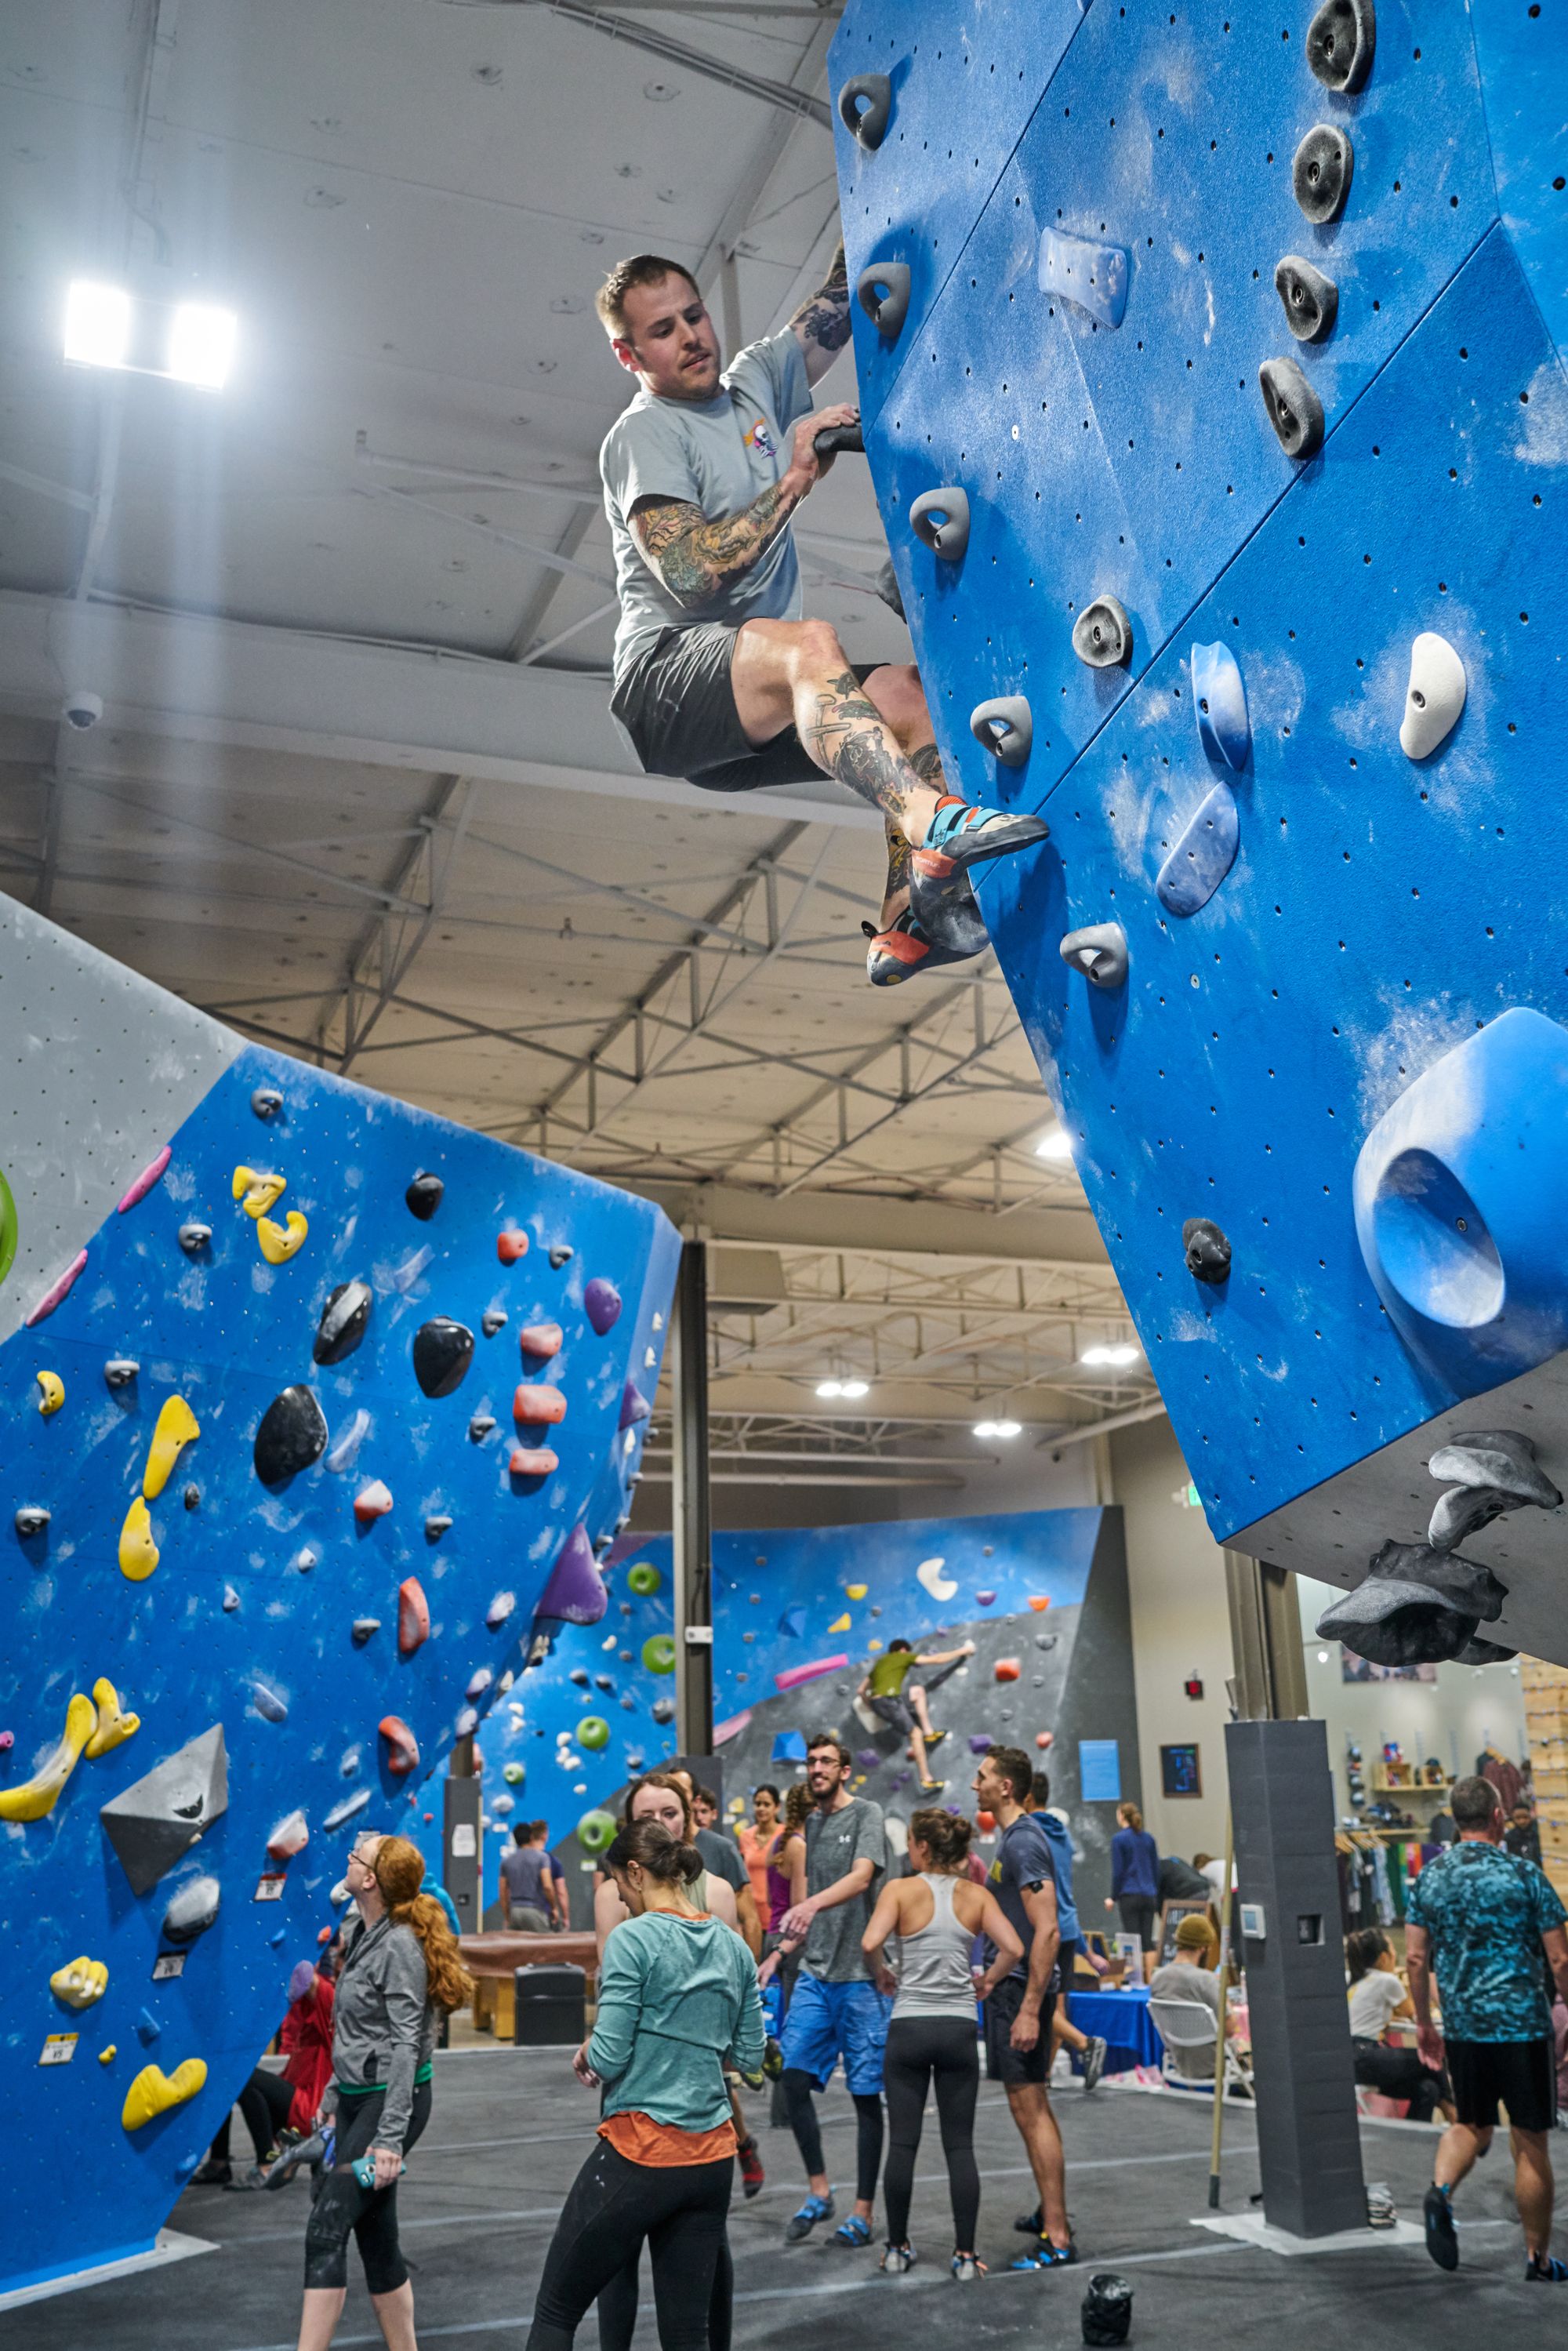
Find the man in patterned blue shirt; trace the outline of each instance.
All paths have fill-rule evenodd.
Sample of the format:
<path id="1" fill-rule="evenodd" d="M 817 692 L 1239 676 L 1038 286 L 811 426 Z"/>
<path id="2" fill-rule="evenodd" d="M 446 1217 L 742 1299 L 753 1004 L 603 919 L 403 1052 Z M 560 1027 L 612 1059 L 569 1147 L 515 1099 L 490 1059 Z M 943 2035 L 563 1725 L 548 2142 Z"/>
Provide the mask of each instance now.
<path id="1" fill-rule="evenodd" d="M 1503 1816 L 1496 1790 L 1484 1777 L 1458 1782 L 1449 1801 L 1459 1839 L 1416 1876 L 1407 1904 L 1406 1957 L 1422 2061 L 1436 2072 L 1447 2058 L 1458 2118 L 1443 2134 L 1425 2206 L 1426 2237 L 1430 2256 L 1446 2271 L 1458 2267 L 1458 2249 L 1451 2202 L 1453 2190 L 1490 2147 L 1501 2103 L 1508 2112 L 1514 2157 L 1516 2199 L 1524 2231 L 1527 2282 L 1568 2283 L 1568 2266 L 1549 2252 L 1554 2188 L 1548 2137 L 1555 2117 L 1555 2064 L 1549 1979 L 1568 1999 L 1568 1912 L 1539 1866 L 1502 1850 Z M 1431 1973 L 1435 1966 L 1441 2005 L 1443 2033 L 1431 2022 Z"/>

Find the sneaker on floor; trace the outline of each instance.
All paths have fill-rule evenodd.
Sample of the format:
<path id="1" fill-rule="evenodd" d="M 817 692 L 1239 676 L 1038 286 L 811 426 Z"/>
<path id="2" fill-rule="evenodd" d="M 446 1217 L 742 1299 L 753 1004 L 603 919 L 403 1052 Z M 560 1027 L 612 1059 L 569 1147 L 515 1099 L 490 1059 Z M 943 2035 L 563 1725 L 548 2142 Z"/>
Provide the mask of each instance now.
<path id="1" fill-rule="evenodd" d="M 1458 2264 L 1458 2247 L 1449 2193 L 1435 2183 L 1427 2190 L 1423 2207 L 1427 2250 L 1435 2262 L 1447 2271 L 1455 2271 Z"/>
<path id="2" fill-rule="evenodd" d="M 872 2242 L 872 2232 L 869 2220 L 857 2213 L 852 2213 L 834 2231 L 834 2241 L 849 2249 L 862 2249 Z"/>
<path id="3" fill-rule="evenodd" d="M 1103 2074 L 1108 2056 L 1108 2043 L 1103 2037 L 1089 2036 L 1084 2053 L 1082 2082 L 1084 2092 L 1089 2093 L 1095 2089 Z"/>
<path id="4" fill-rule="evenodd" d="M 826 2198 L 811 2193 L 786 2225 L 785 2235 L 786 2242 L 797 2242 L 805 2239 L 819 2222 L 832 2218 L 836 2208 L 831 2189 Z"/>
<path id="5" fill-rule="evenodd" d="M 1568 2283 L 1568 2264 L 1560 2259 L 1548 2255 L 1532 2255 L 1528 2259 L 1525 2273 L 1525 2282 L 1557 2283 Z"/>
<path id="6" fill-rule="evenodd" d="M 756 2197 L 767 2183 L 763 2162 L 755 2137 L 747 2137 L 739 2147 L 738 2151 L 744 2199 L 749 2200 Z"/>
<path id="7" fill-rule="evenodd" d="M 1015 2231 L 1031 2237 L 1038 2238 L 1043 2234 L 1043 2220 L 1041 2208 L 1038 2205 L 1031 2212 L 1016 2217 L 1012 2225 Z"/>
<path id="8" fill-rule="evenodd" d="M 231 2163 L 208 2157 L 193 2175 L 189 2184 L 193 2186 L 228 2186 L 234 2177 Z"/>
<path id="9" fill-rule="evenodd" d="M 1051 2269 L 1073 2265 L 1080 2260 L 1075 2242 L 1071 2241 L 1065 2246 L 1058 2246 L 1047 2238 L 1041 2237 L 1031 2251 L 1014 2259 L 1009 2265 L 1010 2270 L 1019 2272 Z"/>
<path id="10" fill-rule="evenodd" d="M 880 2269 L 890 2274 L 904 2274 L 914 2267 L 918 2258 L 917 2253 L 907 2242 L 902 2245 L 895 2245 L 890 2241 L 886 2244 L 879 2263 Z"/>
<path id="11" fill-rule="evenodd" d="M 261 2164 L 254 2164 L 237 2177 L 233 2177 L 222 2184 L 231 2192 L 244 2192 L 260 2189 L 268 2184 L 267 2174 Z"/>
<path id="12" fill-rule="evenodd" d="M 1366 2182 L 1365 2187 L 1366 2214 L 1369 2226 L 1379 2229 L 1392 2229 L 1397 2225 L 1397 2210 L 1391 2189 L 1386 2183 Z"/>
<path id="13" fill-rule="evenodd" d="M 975 2282 L 988 2274 L 987 2265 L 971 2252 L 960 2252 L 956 2251 L 951 2257 L 951 2275 L 958 2282 Z"/>

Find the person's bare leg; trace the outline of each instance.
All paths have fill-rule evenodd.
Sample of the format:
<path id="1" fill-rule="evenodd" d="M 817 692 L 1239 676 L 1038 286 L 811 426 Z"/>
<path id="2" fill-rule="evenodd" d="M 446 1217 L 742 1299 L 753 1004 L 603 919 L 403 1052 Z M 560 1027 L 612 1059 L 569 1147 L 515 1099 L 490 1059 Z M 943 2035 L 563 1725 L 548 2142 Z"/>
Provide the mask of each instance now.
<path id="1" fill-rule="evenodd" d="M 1434 2181 L 1438 2186 L 1452 2189 L 1462 2181 L 1491 2142 L 1491 2128 L 1480 2129 L 1457 2123 L 1447 2127 L 1440 2139 L 1434 2168 Z"/>
<path id="2" fill-rule="evenodd" d="M 1051 2031 L 1053 2053 L 1057 2047 L 1063 2044 L 1082 2054 L 1088 2047 L 1088 2037 L 1062 2013 L 1059 2004 L 1052 2016 Z"/>
<path id="3" fill-rule="evenodd" d="M 1515 2195 L 1523 2231 L 1527 2256 L 1545 2258 L 1549 2252 L 1554 2199 L 1554 2181 L 1546 2134 L 1513 2130 L 1511 2134 L 1515 2169 Z"/>
<path id="4" fill-rule="evenodd" d="M 948 789 L 929 712 L 916 670 L 911 665 L 889 664 L 873 671 L 864 682 L 863 694 L 882 714 L 916 775 L 940 795 Z M 884 932 L 900 917 L 910 903 L 912 846 L 892 820 L 887 818 L 888 874 L 878 927 Z"/>
<path id="5" fill-rule="evenodd" d="M 1040 2084 L 1010 2085 L 1006 2091 L 1009 2107 L 1025 2146 L 1039 2190 L 1043 2232 L 1054 2245 L 1064 2246 L 1071 2241 L 1065 2199 L 1065 2163 L 1060 2134 L 1045 2087 Z"/>
<path id="6" fill-rule="evenodd" d="M 919 1729 L 911 1731 L 909 1745 L 919 1780 L 923 1784 L 928 1781 L 930 1776 L 925 1741 Z"/>
<path id="7" fill-rule="evenodd" d="M 924 1738 L 929 1740 L 933 1732 L 925 1690 L 919 1684 L 910 1686 L 908 1696 L 910 1706 Z"/>
<path id="8" fill-rule="evenodd" d="M 793 722 L 808 754 L 819 767 L 878 808 L 912 849 L 922 847 L 941 793 L 922 778 L 901 747 L 888 720 L 858 683 L 831 623 L 755 620 L 743 623 L 737 634 L 731 665 L 731 682 L 737 715 L 748 740 L 759 747 Z"/>
<path id="9" fill-rule="evenodd" d="M 346 2288 L 308 2288 L 304 2290 L 298 2351 L 329 2351 L 346 2298 Z"/>
<path id="10" fill-rule="evenodd" d="M 412 2283 L 405 2281 L 403 2284 L 388 2294 L 371 2295 L 372 2305 L 388 2351 L 417 2351 Z"/>

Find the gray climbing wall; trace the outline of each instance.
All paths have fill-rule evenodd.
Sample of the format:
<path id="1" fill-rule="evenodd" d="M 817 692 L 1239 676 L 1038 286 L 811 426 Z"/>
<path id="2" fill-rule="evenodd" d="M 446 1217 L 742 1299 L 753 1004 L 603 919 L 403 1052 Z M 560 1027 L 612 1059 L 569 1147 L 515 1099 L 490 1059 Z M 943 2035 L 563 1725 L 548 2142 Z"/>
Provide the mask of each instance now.
<path id="1" fill-rule="evenodd" d="M 1568 978 L 1554 885 L 1567 767 L 1558 704 L 1568 601 L 1568 388 L 1563 371 L 1568 6 L 1557 0 L 1340 0 L 1273 11 L 1117 0 L 850 0 L 831 57 L 851 282 L 868 281 L 854 336 L 872 468 L 947 770 L 972 795 L 1045 815 L 1049 842 L 984 871 L 977 888 L 992 935 L 1217 1539 L 1346 1586 L 1372 1580 L 1378 1620 L 1443 1656 L 1479 1641 L 1568 1660 L 1559 1583 L 1568 1473 Z M 997 698 L 1023 698 L 1029 718 L 1004 737 L 970 720 Z M 902 321 L 874 322 L 887 264 L 910 273 Z"/>

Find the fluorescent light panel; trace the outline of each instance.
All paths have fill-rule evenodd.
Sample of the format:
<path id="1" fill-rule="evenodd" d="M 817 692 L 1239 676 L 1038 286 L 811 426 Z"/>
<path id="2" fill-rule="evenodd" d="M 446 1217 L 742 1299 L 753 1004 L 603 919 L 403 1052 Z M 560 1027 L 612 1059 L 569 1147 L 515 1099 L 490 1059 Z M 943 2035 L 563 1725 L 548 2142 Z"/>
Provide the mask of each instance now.
<path id="1" fill-rule="evenodd" d="M 224 385 L 231 369 L 237 333 L 237 319 L 233 312 L 205 305 L 183 302 L 174 309 L 168 346 L 168 372 L 174 379 L 216 390 Z"/>
<path id="2" fill-rule="evenodd" d="M 239 325 L 235 313 L 205 303 L 184 302 L 172 307 L 150 301 L 138 308 L 126 289 L 89 280 L 76 280 L 68 288 L 62 352 L 69 363 L 162 377 L 207 389 L 221 389 L 231 372 Z"/>
<path id="3" fill-rule="evenodd" d="M 64 356 L 68 362 L 119 369 L 126 364 L 130 348 L 132 314 L 131 298 L 120 288 L 79 279 L 69 286 L 67 298 L 64 333 Z"/>

